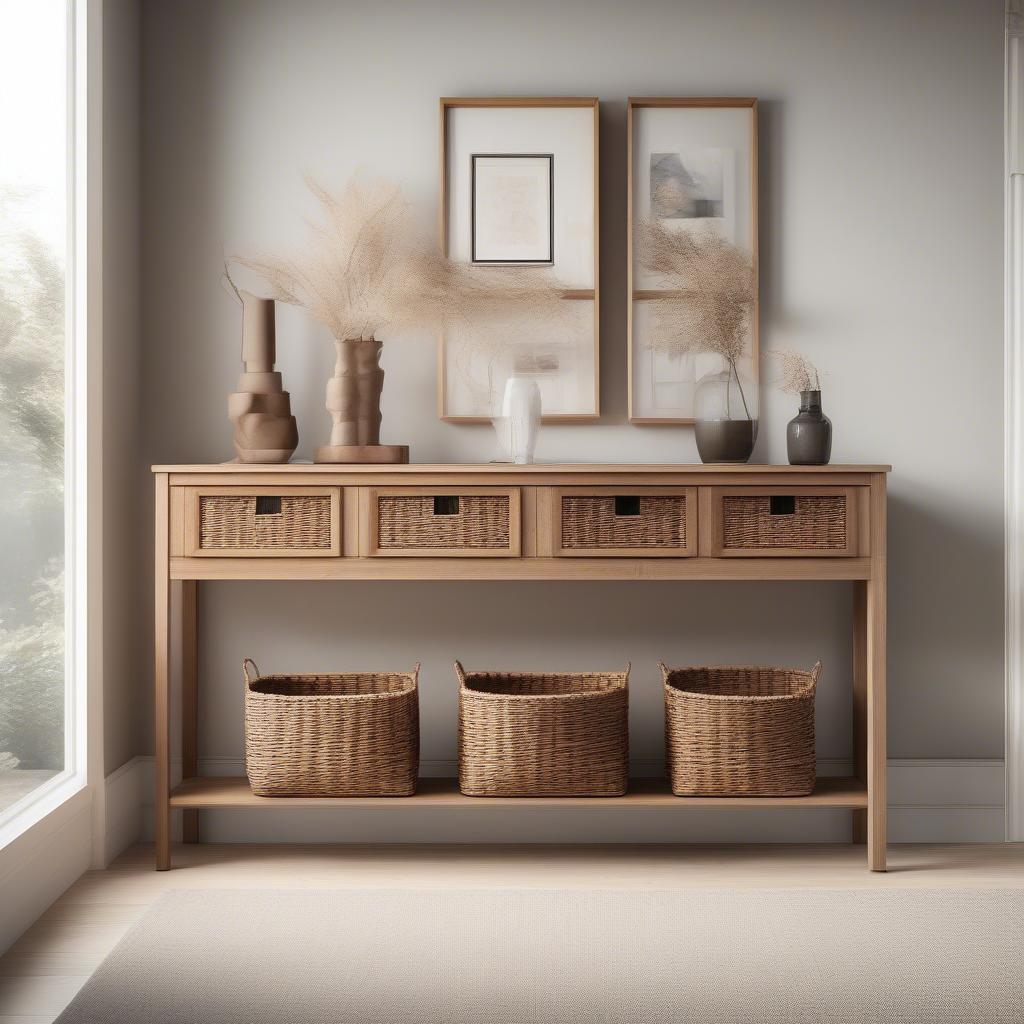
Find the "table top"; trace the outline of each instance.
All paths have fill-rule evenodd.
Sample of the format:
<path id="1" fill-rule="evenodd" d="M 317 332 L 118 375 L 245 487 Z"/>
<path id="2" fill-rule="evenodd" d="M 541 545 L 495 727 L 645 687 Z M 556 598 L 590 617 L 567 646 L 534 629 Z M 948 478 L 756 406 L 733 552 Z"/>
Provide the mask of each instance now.
<path id="1" fill-rule="evenodd" d="M 833 464 L 809 466 L 742 464 L 657 464 L 635 463 L 618 464 L 590 463 L 537 463 L 522 465 L 500 462 L 457 464 L 325 464 L 303 463 L 273 464 L 248 464 L 230 462 L 218 464 L 159 464 L 151 466 L 153 473 L 242 473 L 349 474 L 482 473 L 490 472 L 565 475 L 577 473 L 702 473 L 747 475 L 773 473 L 819 475 L 861 473 L 889 473 L 891 465 Z"/>

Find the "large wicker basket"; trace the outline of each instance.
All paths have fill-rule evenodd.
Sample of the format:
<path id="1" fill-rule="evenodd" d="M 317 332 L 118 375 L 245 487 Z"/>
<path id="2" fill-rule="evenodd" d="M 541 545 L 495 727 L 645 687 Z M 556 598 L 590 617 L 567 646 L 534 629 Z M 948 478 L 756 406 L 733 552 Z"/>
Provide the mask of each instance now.
<path id="1" fill-rule="evenodd" d="M 247 774 L 254 794 L 261 796 L 406 796 L 415 793 L 419 758 L 418 664 L 411 673 L 368 673 L 260 676 L 256 665 L 248 658 L 243 665 L 245 680 L 245 741 Z"/>
<path id="2" fill-rule="evenodd" d="M 741 667 L 699 667 L 671 669 L 661 664 L 664 677 L 666 750 L 667 766 L 673 793 L 680 796 L 790 796 L 811 794 L 815 784 L 815 691 L 822 664 L 817 663 L 810 672 L 781 668 Z"/>
<path id="3" fill-rule="evenodd" d="M 562 673 L 466 672 L 458 661 L 455 666 L 460 682 L 459 727 L 459 768 L 461 793 L 472 796 L 620 796 L 626 792 L 628 781 L 628 667 L 621 673 Z"/>

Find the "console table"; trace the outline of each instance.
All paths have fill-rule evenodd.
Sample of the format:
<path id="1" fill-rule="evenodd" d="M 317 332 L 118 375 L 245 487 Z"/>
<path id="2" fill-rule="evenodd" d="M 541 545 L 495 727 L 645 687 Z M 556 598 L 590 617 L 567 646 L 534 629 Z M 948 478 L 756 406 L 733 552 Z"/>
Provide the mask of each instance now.
<path id="1" fill-rule="evenodd" d="M 592 806 L 596 800 L 618 807 L 839 807 L 852 811 L 854 842 L 865 843 L 869 868 L 884 871 L 886 859 L 886 466 L 546 465 L 226 465 L 155 466 L 155 809 L 156 869 L 169 869 L 171 812 L 183 810 L 183 839 L 198 842 L 198 813 L 201 809 L 324 806 L 476 806 L 493 804 Z M 607 798 L 477 798 L 460 795 L 457 780 L 423 780 L 416 796 L 401 798 L 268 798 L 252 796 L 246 778 L 204 778 L 197 775 L 197 611 L 200 580 L 586 580 L 847 581 L 854 585 L 853 777 L 821 777 L 810 796 L 756 798 L 674 797 L 664 780 L 636 780 L 626 796 Z M 182 587 L 182 783 L 171 786 L 170 698 L 171 586 Z"/>

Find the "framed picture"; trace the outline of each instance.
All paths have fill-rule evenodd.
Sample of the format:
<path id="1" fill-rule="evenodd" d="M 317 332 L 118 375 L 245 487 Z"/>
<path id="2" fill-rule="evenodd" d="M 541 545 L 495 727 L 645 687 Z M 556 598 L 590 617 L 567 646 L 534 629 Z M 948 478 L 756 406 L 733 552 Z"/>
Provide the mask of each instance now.
<path id="1" fill-rule="evenodd" d="M 483 423 L 499 413 L 506 380 L 514 374 L 532 376 L 540 386 L 544 422 L 593 421 L 599 417 L 598 144 L 598 101 L 594 98 L 469 98 L 443 98 L 440 102 L 441 151 L 439 225 L 441 244 L 450 258 L 482 266 L 537 267 L 539 273 L 553 273 L 565 286 L 566 315 L 553 324 L 521 331 L 468 326 L 447 332 L 439 341 L 438 408 L 441 419 L 456 423 Z"/>
<path id="2" fill-rule="evenodd" d="M 554 233 L 553 154 L 471 154 L 471 259 L 473 263 L 503 265 L 515 264 L 552 265 L 554 261 Z"/>
<path id="3" fill-rule="evenodd" d="M 718 357 L 698 355 L 676 357 L 650 348 L 651 300 L 657 297 L 659 282 L 635 264 L 634 251 L 635 229 L 646 218 L 661 220 L 673 232 L 715 232 L 751 253 L 756 279 L 758 251 L 757 187 L 757 99 L 630 98 L 627 109 L 628 155 L 628 254 L 627 259 L 628 413 L 630 422 L 642 424 L 686 424 L 694 422 L 693 397 L 698 380 L 718 366 Z M 758 375 L 758 311 L 755 297 L 746 348 L 750 365 L 743 368 L 756 383 Z"/>

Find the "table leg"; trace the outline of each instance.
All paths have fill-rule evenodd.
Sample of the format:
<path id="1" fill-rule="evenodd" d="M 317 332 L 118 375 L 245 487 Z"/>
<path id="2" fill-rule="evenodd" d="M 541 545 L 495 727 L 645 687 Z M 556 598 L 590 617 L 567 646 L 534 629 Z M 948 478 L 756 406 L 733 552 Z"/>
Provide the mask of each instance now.
<path id="1" fill-rule="evenodd" d="M 869 798 L 867 836 L 869 867 L 875 871 L 886 871 L 886 852 L 887 798 L 886 775 L 887 756 L 886 705 L 886 482 L 883 473 L 872 476 L 870 499 L 871 505 L 871 578 L 867 581 L 865 607 L 867 718 L 867 763 Z"/>
<path id="2" fill-rule="evenodd" d="M 154 810 L 156 867 L 158 871 L 170 869 L 170 806 L 169 659 L 170 621 L 169 538 L 168 530 L 169 512 L 169 491 L 167 474 L 161 473 L 156 476 L 155 514 L 154 611 L 155 672 L 154 676 L 155 760 L 155 779 Z"/>
<path id="3" fill-rule="evenodd" d="M 198 738 L 197 734 L 198 684 L 198 580 L 184 580 L 182 584 L 182 750 L 183 778 L 194 778 L 198 773 Z M 199 810 L 186 810 L 182 812 L 183 818 L 183 842 L 188 843 L 199 843 Z"/>
<path id="4" fill-rule="evenodd" d="M 852 738 L 854 775 L 866 785 L 868 781 L 867 758 L 868 708 L 867 683 L 867 582 L 858 581 L 853 584 L 853 734 Z M 854 843 L 863 844 L 867 843 L 868 813 L 865 808 L 852 811 L 853 822 L 852 837 Z"/>

